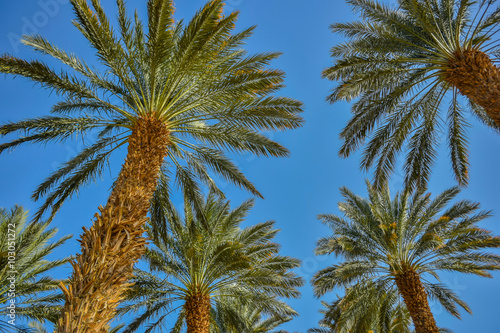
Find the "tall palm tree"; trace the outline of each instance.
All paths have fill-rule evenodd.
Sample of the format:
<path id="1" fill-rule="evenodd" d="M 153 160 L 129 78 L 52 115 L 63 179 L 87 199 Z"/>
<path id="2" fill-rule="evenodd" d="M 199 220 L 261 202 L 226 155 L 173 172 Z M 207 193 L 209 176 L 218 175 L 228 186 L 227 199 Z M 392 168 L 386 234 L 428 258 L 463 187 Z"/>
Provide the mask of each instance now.
<path id="1" fill-rule="evenodd" d="M 278 254 L 280 246 L 272 241 L 278 232 L 272 220 L 241 229 L 240 225 L 253 205 L 253 200 L 246 201 L 234 209 L 230 209 L 229 203 L 210 192 L 203 206 L 207 225 L 197 217 L 191 206 L 187 202 L 184 209 L 184 220 L 168 202 L 163 203 L 165 215 L 157 219 L 153 213 L 149 234 L 155 247 L 147 250 L 144 257 L 149 264 L 151 272 L 139 271 L 134 279 L 135 284 L 129 294 L 130 303 L 125 305 L 120 309 L 121 313 L 144 310 L 125 330 L 125 332 L 137 331 L 141 325 L 149 324 L 144 332 L 149 332 L 165 324 L 169 314 L 176 313 L 177 317 L 172 332 L 179 332 L 184 325 L 189 333 L 208 333 L 211 326 L 217 328 L 215 318 L 223 319 L 227 327 L 233 327 L 241 333 L 248 329 L 237 310 L 241 307 L 260 310 L 261 314 L 284 319 L 296 315 L 295 311 L 279 298 L 296 298 L 300 293 L 295 289 L 303 284 L 303 280 L 290 270 L 299 267 L 299 260 Z"/>
<path id="2" fill-rule="evenodd" d="M 491 277 L 489 271 L 500 269 L 500 256 L 484 251 L 487 249 L 500 247 L 500 237 L 492 236 L 490 232 L 479 227 L 476 223 L 490 216 L 489 212 L 478 211 L 480 205 L 463 199 L 444 210 L 447 205 L 460 191 L 457 187 L 444 191 L 431 201 L 430 194 L 416 192 L 411 199 L 407 191 L 402 194 L 397 194 L 392 200 L 387 186 L 380 190 L 368 183 L 369 199 L 361 198 L 345 188 L 340 189 L 345 201 L 338 204 L 345 217 L 330 214 L 320 215 L 320 219 L 333 230 L 333 235 L 320 239 L 316 249 L 318 255 L 334 254 L 343 257 L 344 261 L 317 272 L 312 280 L 317 297 L 338 287 L 355 288 L 361 294 L 365 288 L 386 291 L 396 288 L 402 296 L 413 321 L 417 333 L 430 332 L 439 332 L 429 306 L 428 297 L 439 301 L 446 310 L 454 316 L 459 317 L 458 306 L 470 312 L 468 306 L 458 298 L 456 294 L 441 284 L 428 281 L 429 275 L 438 278 L 438 272 L 442 270 L 473 274 L 485 277 Z"/>
<path id="3" fill-rule="evenodd" d="M 54 115 L 6 124 L 0 127 L 1 136 L 20 131 L 26 135 L 0 146 L 0 151 L 28 142 L 46 142 L 64 141 L 77 134 L 98 133 L 98 140 L 62 166 L 36 189 L 32 198 L 47 197 L 36 218 L 50 208 L 54 214 L 65 200 L 102 172 L 112 152 L 128 143 L 128 154 L 105 207 L 100 207 L 92 227 L 81 235 L 81 254 L 77 255 L 70 286 L 63 288 L 67 299 L 59 327 L 59 332 L 105 332 L 133 272 L 133 265 L 144 252 L 146 240 L 142 237 L 150 200 L 155 190 L 162 165 L 175 175 L 176 180 L 194 206 L 200 208 L 201 204 L 195 198 L 201 182 L 218 191 L 209 170 L 256 195 L 261 195 L 222 151 L 245 152 L 268 156 L 286 156 L 289 151 L 258 131 L 291 129 L 300 126 L 301 103 L 292 99 L 271 95 L 282 86 L 284 72 L 264 68 L 278 53 L 270 53 L 247 56 L 241 46 L 252 33 L 253 27 L 233 34 L 238 13 L 222 16 L 223 0 L 209 1 L 188 24 L 173 19 L 174 7 L 172 0 L 148 0 L 147 31 L 137 16 L 131 20 L 127 15 L 124 0 L 117 0 L 119 27 L 113 29 L 98 0 L 70 0 L 76 16 L 74 24 L 96 51 L 99 67 L 95 68 L 77 57 L 58 48 L 40 36 L 25 36 L 22 42 L 40 52 L 51 56 L 69 67 L 70 71 L 56 71 L 38 60 L 27 61 L 8 55 L 0 56 L 0 72 L 23 76 L 58 94 L 64 99 L 51 108 Z"/>
<path id="4" fill-rule="evenodd" d="M 64 298 L 62 293 L 58 292 L 58 286 L 61 280 L 55 279 L 46 274 L 52 269 L 61 266 L 69 261 L 68 257 L 57 260 L 49 260 L 45 258 L 72 236 L 65 236 L 54 242 L 50 242 L 57 232 L 55 228 L 48 229 L 49 222 L 37 222 L 27 223 L 27 212 L 21 206 L 16 206 L 9 211 L 5 209 L 0 209 L 0 279 L 2 283 L 0 290 L 0 314 L 4 320 L 10 312 L 8 306 L 13 299 L 15 306 L 16 318 L 25 318 L 43 322 L 47 320 L 56 323 L 61 308 L 60 304 Z"/>
<path id="5" fill-rule="evenodd" d="M 497 2 L 488 0 L 398 0 L 395 7 L 375 0 L 347 0 L 355 11 L 362 16 L 362 20 L 346 23 L 332 24 L 333 31 L 347 37 L 347 41 L 334 46 L 331 53 L 335 60 L 333 66 L 324 70 L 323 76 L 339 82 L 329 97 L 330 102 L 356 100 L 351 109 L 353 116 L 340 134 L 343 143 L 339 155 L 346 158 L 368 141 L 362 155 L 361 168 L 367 170 L 374 166 L 374 184 L 380 188 L 394 171 L 398 154 L 404 149 L 408 150 L 404 166 L 405 174 L 405 184 L 413 188 L 417 187 L 424 188 L 429 179 L 431 167 L 435 160 L 440 131 L 447 128 L 447 139 L 454 175 L 460 185 L 466 185 L 468 181 L 467 110 L 495 130 L 500 130 L 500 70 L 494 65 L 498 60 L 498 31 L 500 20 L 500 9 Z M 459 95 L 464 95 L 469 103 L 468 107 L 462 106 Z"/>

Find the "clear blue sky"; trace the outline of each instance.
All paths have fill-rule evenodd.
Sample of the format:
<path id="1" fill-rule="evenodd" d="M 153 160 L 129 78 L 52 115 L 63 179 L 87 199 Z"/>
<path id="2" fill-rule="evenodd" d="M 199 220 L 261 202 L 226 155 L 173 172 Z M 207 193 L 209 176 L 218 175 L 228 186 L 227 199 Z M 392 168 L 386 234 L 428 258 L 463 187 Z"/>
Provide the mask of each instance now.
<path id="1" fill-rule="evenodd" d="M 334 83 L 321 79 L 321 71 L 331 64 L 329 48 L 341 40 L 328 30 L 331 23 L 350 20 L 354 17 L 343 0 L 227 0 L 227 10 L 240 10 L 239 28 L 257 25 L 254 36 L 250 38 L 246 47 L 251 53 L 277 51 L 285 53 L 272 65 L 287 72 L 286 86 L 280 93 L 300 100 L 305 104 L 305 126 L 298 130 L 275 134 L 274 138 L 290 149 L 292 157 L 284 159 L 271 159 L 240 156 L 234 159 L 266 198 L 258 201 L 247 222 L 251 224 L 267 220 L 276 220 L 281 232 L 278 237 L 283 253 L 303 260 L 303 266 L 299 272 L 308 282 L 302 289 L 302 299 L 290 302 L 301 316 L 282 327 L 290 331 L 305 332 L 308 328 L 315 327 L 320 317 L 320 302 L 313 297 L 309 281 L 317 270 L 335 262 L 333 258 L 321 257 L 315 258 L 313 252 L 316 240 L 329 231 L 316 220 L 317 213 L 338 213 L 336 204 L 340 199 L 338 188 L 345 185 L 360 195 L 366 195 L 364 180 L 369 174 L 358 171 L 359 154 L 344 160 L 338 157 L 337 152 L 341 144 L 337 136 L 349 117 L 349 104 L 328 105 L 324 100 Z M 39 33 L 65 50 L 77 53 L 90 62 L 94 61 L 93 54 L 84 39 L 70 23 L 73 17 L 69 4 L 64 0 L 4 1 L 0 13 L 0 51 L 24 58 L 45 58 L 18 44 L 18 38 L 23 33 Z M 24 146 L 0 156 L 0 206 L 8 208 L 18 203 L 34 212 L 39 205 L 30 201 L 30 195 L 37 185 L 59 165 L 75 155 L 83 145 L 80 139 L 65 144 L 46 146 Z M 500 180 L 498 169 L 500 162 L 500 136 L 471 119 L 472 126 L 469 131 L 471 172 L 469 187 L 461 192 L 460 197 L 480 202 L 483 208 L 495 210 L 496 216 L 483 223 L 485 227 L 500 235 Z M 458 333 L 473 332 L 499 332 L 500 318 L 498 314 L 500 294 L 500 273 L 494 273 L 494 279 L 476 278 L 464 275 L 443 275 L 443 282 L 456 291 L 472 308 L 474 316 L 464 313 L 461 321 L 445 314 L 440 307 L 432 305 L 439 326 L 447 327 Z M 76 240 L 83 226 L 89 226 L 98 205 L 105 203 L 111 183 L 123 161 L 124 153 L 120 152 L 112 161 L 113 168 L 101 181 L 82 190 L 79 195 L 66 203 L 52 223 L 60 230 L 58 236 L 72 233 L 76 236 L 55 253 L 54 258 L 79 252 Z M 0 81 L 0 94 L 2 101 L 0 112 L 0 123 L 44 115 L 59 98 L 24 79 L 1 76 Z M 447 151 L 442 149 L 431 180 L 430 191 L 436 194 L 454 185 Z M 204 0 L 178 0 L 176 18 L 190 18 L 195 11 L 204 4 Z M 235 205 L 248 198 L 248 194 L 228 185 L 223 189 Z M 142 17 L 145 13 L 145 0 L 128 0 L 129 9 L 138 8 Z M 115 1 L 102 0 L 103 6 L 111 13 L 115 13 Z M 401 176 L 395 175 L 391 183 L 394 193 L 401 186 Z M 57 271 L 62 275 L 68 275 L 69 269 Z M 324 300 L 332 300 L 335 295 L 331 295 Z"/>

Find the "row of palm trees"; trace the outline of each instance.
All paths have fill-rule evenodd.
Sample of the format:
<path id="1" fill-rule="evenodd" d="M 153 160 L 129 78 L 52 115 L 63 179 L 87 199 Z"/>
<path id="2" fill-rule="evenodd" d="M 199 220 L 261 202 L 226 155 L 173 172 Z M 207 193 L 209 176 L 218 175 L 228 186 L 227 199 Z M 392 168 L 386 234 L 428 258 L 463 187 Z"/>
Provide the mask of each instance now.
<path id="1" fill-rule="evenodd" d="M 227 201 L 211 192 L 202 204 L 208 226 L 198 219 L 192 207 L 186 205 L 183 218 L 169 202 L 162 202 L 160 208 L 165 214 L 160 220 L 152 219 L 148 224 L 147 233 L 152 239 L 152 244 L 143 257 L 144 262 L 149 266 L 148 270 L 135 269 L 132 287 L 127 293 L 117 312 L 117 316 L 140 314 L 126 326 L 114 322 L 116 331 L 127 332 L 145 331 L 150 332 L 166 327 L 174 321 L 172 332 L 180 332 L 184 328 L 189 332 L 207 332 L 212 331 L 228 333 L 270 331 L 281 323 L 291 320 L 297 313 L 281 299 L 300 297 L 297 288 L 303 285 L 303 279 L 291 271 L 299 266 L 299 260 L 278 254 L 280 245 L 271 241 L 279 231 L 274 226 L 274 220 L 244 228 L 239 227 L 254 204 L 251 199 L 232 209 Z M 33 320 L 31 326 L 47 321 L 56 324 L 60 316 L 63 293 L 57 291 L 58 283 L 69 281 L 54 280 L 46 275 L 47 271 L 68 262 L 69 258 L 53 261 L 43 259 L 70 237 L 48 244 L 57 229 L 46 230 L 49 223 L 27 223 L 27 213 L 17 206 L 10 214 L 4 210 L 0 212 L 1 223 L 0 228 L 4 231 L 11 225 L 16 225 L 17 257 L 15 262 L 16 276 L 16 297 L 9 296 L 7 288 L 1 291 L 2 303 L 14 299 L 16 303 L 16 317 Z M 6 231 L 0 241 L 2 280 L 8 277 L 10 269 L 5 263 L 9 244 Z M 6 307 L 1 307 L 0 314 L 7 315 L 10 310 Z M 21 331 L 32 332 L 28 327 Z M 16 327 L 4 323 L 7 328 Z"/>
<path id="2" fill-rule="evenodd" d="M 262 196 L 224 152 L 251 153 L 261 156 L 287 156 L 287 149 L 265 136 L 262 131 L 286 130 L 302 126 L 300 101 L 273 95 L 282 87 L 284 72 L 266 68 L 277 53 L 246 55 L 241 43 L 252 34 L 252 28 L 233 33 L 238 13 L 223 14 L 223 1 L 211 0 L 187 23 L 175 20 L 173 0 L 148 0 L 148 23 L 128 15 L 124 0 L 117 0 L 119 26 L 114 29 L 98 0 L 70 0 L 76 17 L 74 24 L 95 51 L 98 61 L 90 63 L 55 46 L 41 36 L 23 36 L 23 44 L 60 61 L 67 69 L 57 70 L 38 60 L 27 61 L 8 55 L 0 56 L 0 72 L 26 77 L 62 98 L 51 110 L 52 115 L 1 125 L 0 136 L 21 133 L 25 135 L 0 145 L 0 153 L 26 142 L 43 143 L 68 140 L 77 134 L 99 133 L 98 138 L 46 179 L 33 193 L 33 199 L 46 198 L 33 220 L 40 221 L 47 211 L 52 217 L 69 197 L 100 174 L 114 151 L 127 144 L 128 154 L 105 206 L 98 207 L 93 226 L 80 236 L 81 253 L 70 260 L 74 271 L 68 282 L 60 284 L 66 302 L 58 319 L 58 332 L 107 332 L 115 315 L 137 305 L 127 303 L 128 296 L 150 309 L 165 307 L 178 300 L 184 301 L 178 316 L 187 323 L 187 332 L 208 332 L 215 317 L 221 322 L 231 322 L 234 295 L 247 300 L 239 305 L 244 313 L 253 314 L 252 297 L 242 297 L 260 286 L 269 298 L 258 311 L 284 320 L 294 312 L 278 299 L 297 296 L 295 289 L 303 282 L 288 271 L 299 264 L 291 258 L 277 256 L 277 245 L 261 251 L 242 248 L 241 236 L 237 219 L 224 226 L 229 207 L 216 199 L 224 196 L 211 175 L 216 174 L 257 196 Z M 350 325 L 389 325 L 389 313 L 409 313 L 417 332 L 438 332 L 426 296 L 436 297 L 456 313 L 454 302 L 467 309 L 452 293 L 437 285 L 425 285 L 419 275 L 443 269 L 487 275 L 486 271 L 499 268 L 496 255 L 476 253 L 476 248 L 498 247 L 498 239 L 475 227 L 476 217 L 466 218 L 470 212 L 461 206 L 435 219 L 442 206 L 424 195 L 435 156 L 442 101 L 450 101 L 447 114 L 448 140 L 455 177 L 460 185 L 468 184 L 466 121 L 460 101 L 464 95 L 471 111 L 490 127 L 499 130 L 498 84 L 500 73 L 489 56 L 498 46 L 493 38 L 500 21 L 500 11 L 491 1 L 451 0 L 399 0 L 396 8 L 370 0 L 348 0 L 363 17 L 362 21 L 332 25 L 334 30 L 347 36 L 347 41 L 332 48 L 334 65 L 324 71 L 324 76 L 340 82 L 330 97 L 331 101 L 357 99 L 351 108 L 354 115 L 340 135 L 344 142 L 339 154 L 347 156 L 367 142 L 361 164 L 365 170 L 375 165 L 373 186 L 369 184 L 370 204 L 344 190 L 347 202 L 341 206 L 349 220 L 325 218 L 335 228 L 333 237 L 320 241 L 317 252 L 344 255 L 346 262 L 318 273 L 313 282 L 318 296 L 342 286 L 347 294 L 332 307 L 343 330 Z M 391 203 L 386 184 L 402 149 L 406 149 L 405 188 Z M 383 300 L 371 305 L 379 319 L 370 319 L 352 302 L 371 292 L 384 292 Z M 171 181 L 178 183 L 186 202 L 183 220 L 168 203 Z M 167 283 L 157 304 L 147 293 L 157 289 L 160 272 L 177 281 Z M 156 274 L 134 270 L 134 264 L 143 256 Z M 234 269 L 230 281 L 218 275 L 221 267 Z M 271 225 L 262 226 L 266 242 L 275 234 Z M 146 249 L 146 232 L 160 250 Z M 211 194 L 203 201 L 201 184 L 209 188 Z M 435 215 L 419 215 L 426 209 Z M 149 210 L 152 224 L 147 225 Z"/>
<path id="3" fill-rule="evenodd" d="M 447 141 L 454 174 L 459 185 L 467 186 L 469 170 L 466 130 L 469 125 L 465 112 L 469 111 L 481 121 L 496 131 L 500 130 L 500 69 L 494 65 L 499 53 L 498 35 L 500 8 L 493 0 L 397 0 L 397 7 L 371 0 L 348 0 L 353 10 L 361 16 L 361 20 L 347 23 L 336 23 L 331 26 L 333 31 L 346 37 L 346 41 L 331 48 L 334 64 L 323 72 L 324 77 L 339 82 L 329 97 L 330 102 L 355 100 L 350 111 L 354 114 L 340 134 L 343 144 L 338 154 L 346 158 L 364 145 L 360 166 L 365 170 L 374 168 L 374 185 L 368 184 L 369 200 L 356 197 L 346 189 L 341 190 L 347 201 L 338 206 L 347 219 L 330 215 L 321 216 L 322 220 L 331 227 L 334 234 L 318 242 L 317 254 L 333 254 L 344 257 L 345 261 L 319 272 L 313 280 L 318 297 L 338 286 L 345 288 L 345 296 L 330 306 L 323 325 L 336 332 L 361 331 L 371 328 L 381 332 L 391 331 L 392 322 L 386 319 L 387 309 L 397 310 L 402 298 L 417 332 L 439 332 L 428 303 L 429 297 L 439 301 L 448 312 L 458 317 L 457 305 L 470 312 L 466 304 L 442 285 L 428 283 L 424 275 L 438 276 L 436 272 L 442 270 L 490 276 L 487 271 L 500 269 L 499 256 L 481 250 L 498 247 L 499 238 L 475 225 L 489 214 L 481 212 L 472 215 L 479 205 L 466 201 L 457 203 L 442 214 L 438 212 L 459 192 L 458 188 L 447 190 L 433 200 L 424 195 L 437 154 L 439 132 L 444 128 L 448 129 Z M 404 151 L 406 155 L 404 166 L 404 191 L 391 201 L 386 183 L 395 169 L 398 155 Z M 380 301 L 373 302 L 373 295 L 384 295 Z M 331 328 L 332 318 L 336 326 Z"/>
<path id="4" fill-rule="evenodd" d="M 429 276 L 439 280 L 439 271 L 452 271 L 490 277 L 489 271 L 500 269 L 500 256 L 486 251 L 500 246 L 500 239 L 476 224 L 491 216 L 489 211 L 479 211 L 479 204 L 464 200 L 451 204 L 460 190 L 456 186 L 433 198 L 428 194 L 417 192 L 411 198 L 408 192 L 398 193 L 392 199 L 387 187 L 379 191 L 368 182 L 369 198 L 359 197 L 346 188 L 340 189 L 345 200 L 338 206 L 344 216 L 328 214 L 320 215 L 321 221 L 332 229 L 332 235 L 319 239 L 316 254 L 340 256 L 344 261 L 318 271 L 311 281 L 316 295 L 321 296 L 341 287 L 346 293 L 331 304 L 325 303 L 324 318 L 320 323 L 322 327 L 308 332 L 410 332 L 413 325 L 416 332 L 448 332 L 437 327 L 428 302 L 429 298 L 437 301 L 451 314 L 460 318 L 459 308 L 471 313 L 471 308 L 452 291 L 439 282 L 430 282 Z M 192 206 L 187 201 L 182 215 L 168 200 L 154 202 L 156 211 L 147 226 L 147 235 L 153 240 L 143 257 L 149 270 L 135 269 L 132 283 L 117 311 L 117 317 L 139 313 L 127 326 L 119 325 L 113 328 L 122 332 L 153 331 L 171 326 L 171 332 L 246 332 L 250 333 L 267 332 L 298 314 L 283 300 L 300 296 L 297 288 L 303 285 L 303 279 L 292 271 L 301 264 L 297 259 L 279 255 L 279 244 L 271 242 L 278 232 L 272 221 L 240 228 L 253 204 L 252 199 L 231 210 L 230 202 L 211 192 L 201 204 L 206 221 L 199 218 Z M 62 294 L 53 292 L 60 282 L 42 274 L 67 262 L 69 258 L 53 261 L 43 260 L 50 252 L 70 237 L 65 237 L 54 243 L 46 244 L 55 235 L 56 229 L 46 230 L 48 223 L 26 223 L 26 212 L 17 206 L 10 214 L 4 210 L 0 212 L 2 231 L 10 225 L 16 225 L 18 247 L 16 291 L 21 302 L 17 306 L 17 315 L 31 319 L 56 323 L 60 316 Z M 2 277 L 6 279 L 9 269 L 6 264 L 8 242 L 4 232 L 0 242 Z M 2 290 L 3 301 L 9 300 L 6 290 Z M 0 313 L 7 314 L 7 308 L 3 308 Z"/>

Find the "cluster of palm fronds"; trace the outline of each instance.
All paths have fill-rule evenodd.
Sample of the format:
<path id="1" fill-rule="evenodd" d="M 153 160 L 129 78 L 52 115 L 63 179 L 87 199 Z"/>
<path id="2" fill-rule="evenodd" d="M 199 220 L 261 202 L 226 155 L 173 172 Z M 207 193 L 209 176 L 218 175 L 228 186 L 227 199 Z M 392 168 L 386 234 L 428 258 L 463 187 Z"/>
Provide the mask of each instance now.
<path id="1" fill-rule="evenodd" d="M 49 222 L 41 222 L 27 223 L 27 212 L 20 207 L 16 206 L 10 212 L 5 209 L 0 209 L 0 278 L 2 285 L 0 292 L 0 297 L 2 321 L 0 321 L 0 331 L 10 331 L 14 330 L 29 331 L 29 328 L 22 328 L 19 322 L 20 319 L 27 318 L 43 322 L 47 321 L 55 323 L 60 313 L 60 303 L 64 298 L 58 287 L 63 280 L 54 279 L 48 275 L 48 271 L 58 267 L 67 262 L 70 258 L 65 258 L 57 260 L 49 260 L 45 258 L 72 236 L 66 236 L 52 243 L 48 242 L 56 235 L 57 229 L 48 229 Z M 11 304 L 11 300 L 15 300 L 15 317 L 9 317 L 10 311 L 7 306 Z M 12 289 L 8 279 L 12 276 L 14 277 Z M 6 322 L 15 318 L 14 322 Z M 9 235 L 14 235 L 13 240 Z"/>

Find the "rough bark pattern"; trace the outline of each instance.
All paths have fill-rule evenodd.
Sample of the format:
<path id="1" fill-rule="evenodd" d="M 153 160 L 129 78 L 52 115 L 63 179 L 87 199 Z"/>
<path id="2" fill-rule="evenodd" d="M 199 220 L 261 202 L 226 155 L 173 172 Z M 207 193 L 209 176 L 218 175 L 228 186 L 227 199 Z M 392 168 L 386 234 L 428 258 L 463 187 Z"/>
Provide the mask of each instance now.
<path id="1" fill-rule="evenodd" d="M 396 283 L 399 290 L 403 297 L 405 303 L 411 316 L 417 333 L 439 333 L 435 320 L 429 306 L 426 292 L 418 274 L 413 269 L 409 268 L 402 274 L 396 276 Z"/>
<path id="2" fill-rule="evenodd" d="M 467 50 L 455 53 L 455 58 L 449 60 L 448 67 L 445 78 L 447 82 L 458 89 L 460 93 L 466 96 L 472 101 L 482 107 L 498 126 L 500 126 L 500 69 L 494 65 L 488 55 L 483 52 L 476 50 Z"/>
<path id="3" fill-rule="evenodd" d="M 72 264 L 74 270 L 69 287 L 61 286 L 66 297 L 66 301 L 58 327 L 59 333 L 108 332 L 108 322 L 113 319 L 118 302 L 123 298 L 123 293 L 132 284 L 127 282 L 133 275 L 133 266 L 145 251 L 146 240 L 143 236 L 144 230 L 143 226 L 146 221 L 151 199 L 155 190 L 162 163 L 167 151 L 169 133 L 164 124 L 155 119 L 143 118 L 138 120 L 129 139 L 128 154 L 114 188 L 105 207 L 99 207 L 100 212 L 95 214 L 95 222 L 89 231 L 86 227 L 80 241 L 81 252 Z"/>
<path id="4" fill-rule="evenodd" d="M 199 294 L 195 294 L 188 297 L 186 301 L 184 306 L 186 315 L 187 333 L 209 333 L 210 323 L 210 297 L 206 295 Z"/>

